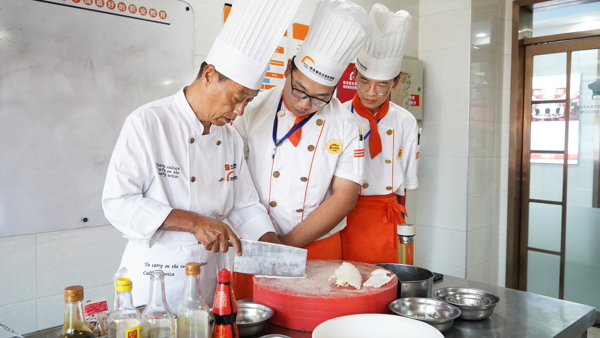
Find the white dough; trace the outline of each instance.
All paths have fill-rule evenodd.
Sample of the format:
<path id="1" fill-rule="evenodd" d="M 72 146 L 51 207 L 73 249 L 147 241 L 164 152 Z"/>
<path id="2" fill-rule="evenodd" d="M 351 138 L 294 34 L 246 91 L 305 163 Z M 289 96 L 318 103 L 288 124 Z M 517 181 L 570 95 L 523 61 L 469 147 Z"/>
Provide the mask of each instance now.
<path id="1" fill-rule="evenodd" d="M 379 273 L 374 273 L 379 270 L 376 270 L 371 273 L 371 277 L 362 285 L 367 286 L 371 286 L 377 288 L 382 286 L 386 284 L 392 280 L 393 279 L 393 275 L 388 277 L 387 272 L 385 274 Z"/>
<path id="2" fill-rule="evenodd" d="M 352 264 L 347 262 L 343 262 L 341 266 L 336 269 L 334 273 L 330 278 L 335 278 L 336 280 L 335 282 L 337 286 L 354 286 L 357 290 L 361 288 L 362 281 L 362 277 L 360 273 L 356 267 Z"/>

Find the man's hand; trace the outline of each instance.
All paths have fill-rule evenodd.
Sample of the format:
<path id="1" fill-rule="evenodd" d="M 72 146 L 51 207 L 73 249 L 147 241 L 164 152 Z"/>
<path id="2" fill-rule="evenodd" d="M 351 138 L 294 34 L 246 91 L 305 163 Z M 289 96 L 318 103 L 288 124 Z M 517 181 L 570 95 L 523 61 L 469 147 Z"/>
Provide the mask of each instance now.
<path id="1" fill-rule="evenodd" d="M 259 238 L 259 241 L 272 243 L 279 244 L 283 244 L 275 232 L 267 232 Z"/>
<path id="2" fill-rule="evenodd" d="M 202 244 L 207 251 L 227 253 L 229 249 L 229 242 L 231 242 L 235 250 L 237 256 L 242 256 L 241 244 L 239 239 L 227 224 L 212 218 L 207 217 L 188 211 L 177 209 L 173 209 L 159 228 L 160 230 L 181 231 L 189 232 L 194 235 L 198 242 Z"/>

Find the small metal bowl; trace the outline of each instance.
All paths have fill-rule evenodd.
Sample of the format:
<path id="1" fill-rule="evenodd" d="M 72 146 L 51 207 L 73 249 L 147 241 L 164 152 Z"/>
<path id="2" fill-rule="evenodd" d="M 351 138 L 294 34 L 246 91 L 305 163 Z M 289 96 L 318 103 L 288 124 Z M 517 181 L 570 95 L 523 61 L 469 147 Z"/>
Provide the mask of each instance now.
<path id="1" fill-rule="evenodd" d="M 391 311 L 401 316 L 425 322 L 433 326 L 441 332 L 445 332 L 451 328 L 455 319 L 460 316 L 462 310 L 446 302 L 433 299 L 423 298 L 400 298 L 388 304 Z"/>
<path id="2" fill-rule="evenodd" d="M 500 300 L 499 297 L 487 291 L 478 289 L 468 288 L 463 288 L 447 287 L 435 291 L 434 296 L 438 299 L 451 304 L 457 307 L 461 310 L 461 314 L 460 318 L 468 320 L 479 320 L 488 318 L 492 315 L 497 304 Z"/>
<path id="3" fill-rule="evenodd" d="M 250 302 L 237 302 L 238 311 L 237 313 L 236 320 L 240 337 L 247 337 L 255 335 L 263 331 L 269 319 L 273 316 L 274 312 L 272 308 L 262 304 Z"/>

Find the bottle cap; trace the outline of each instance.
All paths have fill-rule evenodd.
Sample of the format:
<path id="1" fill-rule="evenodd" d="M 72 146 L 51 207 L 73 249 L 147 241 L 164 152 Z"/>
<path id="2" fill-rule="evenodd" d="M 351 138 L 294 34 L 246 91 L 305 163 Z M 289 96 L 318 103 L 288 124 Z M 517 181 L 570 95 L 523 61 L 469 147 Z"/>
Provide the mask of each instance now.
<path id="1" fill-rule="evenodd" d="M 200 263 L 196 262 L 190 262 L 186 264 L 185 269 L 185 274 L 188 275 L 199 275 L 201 272 L 201 267 Z"/>
<path id="2" fill-rule="evenodd" d="M 64 301 L 67 302 L 71 302 L 82 301 L 84 297 L 84 291 L 83 286 L 77 285 L 73 286 L 65 287 L 64 292 Z"/>
<path id="3" fill-rule="evenodd" d="M 115 291 L 120 292 L 132 291 L 132 281 L 128 278 L 119 278 L 115 283 Z"/>
<path id="4" fill-rule="evenodd" d="M 230 271 L 226 269 L 222 269 L 218 274 L 218 282 L 221 283 L 227 283 L 231 282 L 231 276 Z"/>
<path id="5" fill-rule="evenodd" d="M 401 225 L 397 225 L 397 234 L 403 236 L 412 236 L 416 235 L 416 226 L 412 224 L 399 224 Z"/>

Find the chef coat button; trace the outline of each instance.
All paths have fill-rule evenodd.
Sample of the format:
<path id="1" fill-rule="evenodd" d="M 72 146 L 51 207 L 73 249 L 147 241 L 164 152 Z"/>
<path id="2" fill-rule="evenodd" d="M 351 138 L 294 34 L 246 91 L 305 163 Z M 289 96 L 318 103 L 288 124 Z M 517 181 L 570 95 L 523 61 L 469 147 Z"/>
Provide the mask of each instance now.
<path id="1" fill-rule="evenodd" d="M 319 127 L 320 126 L 323 124 L 323 120 L 322 119 L 318 119 L 317 121 L 316 119 L 316 123 Z"/>
<path id="2" fill-rule="evenodd" d="M 222 143 L 221 142 L 219 139 L 216 143 L 217 147 L 218 146 Z"/>
<path id="3" fill-rule="evenodd" d="M 308 151 L 312 152 L 315 148 L 313 145 L 310 145 L 307 147 Z"/>
<path id="4" fill-rule="evenodd" d="M 386 189 L 386 190 L 390 191 L 388 190 L 392 190 L 392 187 L 391 186 L 387 186 Z"/>
<path id="5" fill-rule="evenodd" d="M 220 182 L 221 182 L 225 179 L 222 177 L 217 180 Z"/>
<path id="6" fill-rule="evenodd" d="M 273 176 L 276 178 L 277 178 L 281 175 L 280 174 L 278 171 L 274 171 L 276 172 L 273 172 Z"/>
<path id="7" fill-rule="evenodd" d="M 390 162 L 391 164 L 391 160 L 387 159 L 386 158 L 385 163 L 389 164 Z"/>
<path id="8" fill-rule="evenodd" d="M 299 179 L 303 182 L 307 182 L 308 178 L 307 180 L 307 177 L 302 177 Z"/>
<path id="9" fill-rule="evenodd" d="M 387 135 L 392 135 L 392 131 L 393 132 L 390 128 L 390 130 L 387 130 Z"/>
<path id="10" fill-rule="evenodd" d="M 278 204 L 274 201 L 272 201 L 268 204 L 272 207 L 276 207 L 277 205 Z"/>
<path id="11" fill-rule="evenodd" d="M 190 138 L 189 141 L 190 143 L 194 143 L 195 139 L 194 138 Z"/>
<path id="12" fill-rule="evenodd" d="M 280 143 L 280 139 L 277 139 L 276 142 L 277 146 L 278 146 L 282 145 Z"/>
<path id="13" fill-rule="evenodd" d="M 191 182 L 195 182 L 195 178 L 193 175 L 190 179 Z"/>
<path id="14" fill-rule="evenodd" d="M 368 183 L 364 183 L 363 186 L 364 190 L 365 189 L 369 187 L 369 184 Z"/>
<path id="15" fill-rule="evenodd" d="M 222 217 L 225 215 L 221 213 L 217 215 L 219 216 L 217 217 Z"/>
<path id="16" fill-rule="evenodd" d="M 284 114 L 286 114 L 284 110 L 280 110 L 278 113 L 279 116 L 282 117 L 286 115 Z"/>
<path id="17" fill-rule="evenodd" d="M 303 209 L 297 209 L 296 212 L 299 213 L 303 212 Z"/>

